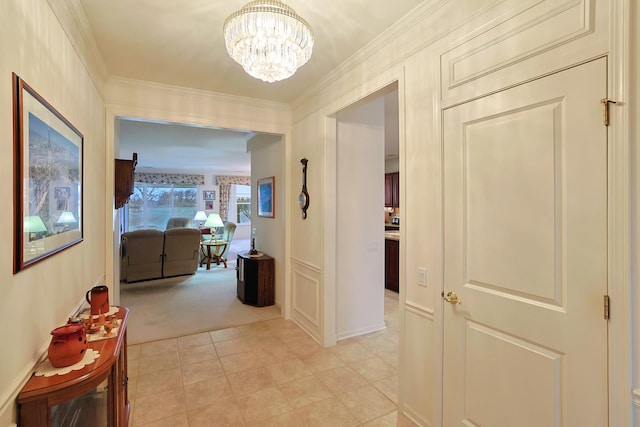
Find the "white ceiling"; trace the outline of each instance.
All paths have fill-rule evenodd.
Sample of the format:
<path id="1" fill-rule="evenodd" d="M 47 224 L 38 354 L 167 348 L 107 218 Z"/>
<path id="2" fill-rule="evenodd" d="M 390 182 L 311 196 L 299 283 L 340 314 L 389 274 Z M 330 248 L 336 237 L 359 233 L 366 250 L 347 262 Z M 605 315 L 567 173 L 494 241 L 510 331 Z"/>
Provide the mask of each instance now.
<path id="1" fill-rule="evenodd" d="M 136 170 L 140 172 L 150 172 L 154 169 L 176 172 L 193 170 L 202 171 L 213 171 L 220 174 L 231 175 L 246 175 L 250 170 L 251 155 L 247 152 L 247 142 L 256 134 L 252 132 L 220 129 L 170 123 L 151 122 L 139 121 L 128 119 L 120 119 L 120 158 L 131 159 L 135 151 L 138 157 L 138 163 Z"/>
<path id="2" fill-rule="evenodd" d="M 284 1 L 311 25 L 315 40 L 312 58 L 290 78 L 281 82 L 267 83 L 250 77 L 227 54 L 222 36 L 222 26 L 226 17 L 243 6 L 249 0 L 79 0 L 80 14 L 86 15 L 90 32 L 95 40 L 110 77 L 121 77 L 205 90 L 234 95 L 290 103 L 319 82 L 357 52 L 380 36 L 402 17 L 421 4 L 423 0 L 326 0 L 320 1 L 290 0 Z M 157 150 L 169 136 L 163 131 L 151 138 L 145 138 L 140 121 L 123 124 L 133 135 L 121 134 L 122 159 L 132 147 L 138 151 L 140 166 L 164 167 L 156 155 L 164 151 L 171 155 L 174 168 L 179 168 L 177 152 L 167 147 Z M 218 130 L 188 129 L 183 136 L 175 134 L 180 130 L 171 125 L 171 143 L 180 144 L 180 153 L 189 153 L 190 163 L 186 167 L 204 157 L 199 150 L 212 147 L 206 142 L 205 134 L 225 147 L 239 140 L 227 132 L 217 136 Z M 213 164 L 220 155 L 208 157 L 206 164 Z M 152 152 L 146 152 L 145 144 L 151 144 Z M 150 131 L 157 126 L 147 126 Z"/>

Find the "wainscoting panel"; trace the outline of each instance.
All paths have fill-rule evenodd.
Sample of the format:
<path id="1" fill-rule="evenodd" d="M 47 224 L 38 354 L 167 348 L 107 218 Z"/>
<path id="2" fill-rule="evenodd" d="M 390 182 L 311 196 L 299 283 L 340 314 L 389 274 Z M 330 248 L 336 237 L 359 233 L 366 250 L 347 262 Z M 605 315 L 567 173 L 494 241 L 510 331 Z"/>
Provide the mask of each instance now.
<path id="1" fill-rule="evenodd" d="M 520 2 L 504 17 L 496 21 L 487 30 L 468 39 L 440 55 L 442 97 L 444 105 L 451 105 L 505 88 L 575 64 L 587 57 L 595 57 L 606 53 L 607 11 L 600 3 L 597 15 L 594 0 L 565 0 L 561 1 L 536 1 Z"/>
<path id="2" fill-rule="evenodd" d="M 303 261 L 292 258 L 291 302 L 292 300 L 291 319 L 295 322 L 320 343 L 322 341 L 321 300 L 321 280 L 322 278 L 321 269 Z"/>
<path id="3" fill-rule="evenodd" d="M 406 414 L 420 425 L 425 426 L 435 425 L 433 420 L 437 397 L 435 395 L 436 389 L 430 386 L 439 382 L 435 370 L 435 362 L 436 352 L 432 351 L 438 345 L 434 331 L 433 312 L 424 310 L 419 307 L 405 304 L 404 309 L 405 326 L 403 343 L 404 347 L 400 351 L 401 358 L 400 363 L 404 372 L 403 376 L 405 380 L 403 388 L 398 391 L 402 396 L 399 400 L 404 400 L 404 410 Z"/>

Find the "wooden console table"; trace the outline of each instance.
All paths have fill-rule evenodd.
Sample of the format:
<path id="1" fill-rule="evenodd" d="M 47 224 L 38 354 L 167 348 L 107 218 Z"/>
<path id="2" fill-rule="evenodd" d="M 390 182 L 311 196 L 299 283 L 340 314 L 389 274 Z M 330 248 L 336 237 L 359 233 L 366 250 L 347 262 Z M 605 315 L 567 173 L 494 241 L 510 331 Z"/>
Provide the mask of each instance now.
<path id="1" fill-rule="evenodd" d="M 89 342 L 88 348 L 99 352 L 99 357 L 93 362 L 80 369 L 65 374 L 46 377 L 33 375 L 20 392 L 17 399 L 19 406 L 19 423 L 20 427 L 94 426 L 127 427 L 129 421 L 130 405 L 128 397 L 127 354 L 126 328 L 129 310 L 121 306 L 114 317 L 121 320 L 116 337 Z"/>

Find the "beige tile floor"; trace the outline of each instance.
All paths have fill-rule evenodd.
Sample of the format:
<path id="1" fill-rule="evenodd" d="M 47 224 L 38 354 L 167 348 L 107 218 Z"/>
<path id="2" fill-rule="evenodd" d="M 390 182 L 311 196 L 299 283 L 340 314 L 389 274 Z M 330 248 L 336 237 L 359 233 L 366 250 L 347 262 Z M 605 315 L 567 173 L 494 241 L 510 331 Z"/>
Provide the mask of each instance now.
<path id="1" fill-rule="evenodd" d="M 242 426 L 415 426 L 412 422 L 397 412 L 398 362 L 398 296 L 385 290 L 385 330 L 342 341 L 336 346 L 323 348 L 291 321 L 277 319 L 171 339 L 128 346 L 129 395 L 132 405 L 131 426 L 159 427 Z"/>

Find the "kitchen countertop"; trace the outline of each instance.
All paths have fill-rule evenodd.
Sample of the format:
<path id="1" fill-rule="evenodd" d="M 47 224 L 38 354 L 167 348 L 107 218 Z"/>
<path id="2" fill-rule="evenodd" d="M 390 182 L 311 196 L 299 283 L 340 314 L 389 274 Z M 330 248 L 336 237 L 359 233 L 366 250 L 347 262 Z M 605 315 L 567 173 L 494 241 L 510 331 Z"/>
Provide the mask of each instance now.
<path id="1" fill-rule="evenodd" d="M 398 231 L 385 231 L 385 239 L 396 240 L 400 241 L 399 240 L 400 236 L 400 232 Z"/>

